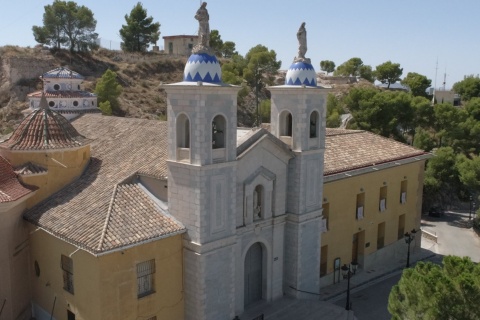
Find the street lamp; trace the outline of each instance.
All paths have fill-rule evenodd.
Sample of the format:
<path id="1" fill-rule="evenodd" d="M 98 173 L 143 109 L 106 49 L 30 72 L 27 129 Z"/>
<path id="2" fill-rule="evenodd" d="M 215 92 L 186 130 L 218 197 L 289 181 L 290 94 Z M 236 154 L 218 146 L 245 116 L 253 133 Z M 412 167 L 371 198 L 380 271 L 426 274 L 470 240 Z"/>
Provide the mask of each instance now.
<path id="1" fill-rule="evenodd" d="M 341 267 L 342 273 L 344 279 L 347 279 L 347 294 L 346 305 L 345 309 L 348 310 L 352 309 L 351 308 L 350 299 L 350 280 L 351 276 L 355 274 L 358 266 L 358 263 L 354 261 L 355 262 L 351 262 L 348 266 L 345 264 Z"/>
<path id="2" fill-rule="evenodd" d="M 406 267 L 409 268 L 410 256 L 410 243 L 414 240 L 416 232 L 418 232 L 414 229 L 413 228 L 409 234 L 409 232 L 405 233 L 404 238 L 405 236 L 405 242 L 406 242 L 408 247 L 407 256 L 407 260 Z"/>
<path id="3" fill-rule="evenodd" d="M 469 216 L 469 220 L 471 220 L 472 210 L 472 203 L 473 199 L 471 195 L 470 196 L 469 198 L 470 202 Z"/>
<path id="4" fill-rule="evenodd" d="M 261 71 L 263 71 L 263 68 L 259 67 L 258 68 L 258 64 L 255 69 L 255 87 L 256 107 L 256 121 L 257 127 L 260 127 L 259 107 L 259 101 L 258 97 L 259 93 L 259 87 L 260 83 L 261 75 Z"/>

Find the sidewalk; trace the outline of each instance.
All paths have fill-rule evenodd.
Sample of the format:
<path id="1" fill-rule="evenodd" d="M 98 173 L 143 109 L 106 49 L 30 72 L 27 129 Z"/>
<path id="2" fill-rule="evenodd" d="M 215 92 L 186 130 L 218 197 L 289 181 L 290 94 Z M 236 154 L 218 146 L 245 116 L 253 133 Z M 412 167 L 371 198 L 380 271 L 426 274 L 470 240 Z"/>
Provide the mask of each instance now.
<path id="1" fill-rule="evenodd" d="M 383 265 L 377 265 L 374 269 L 357 271 L 355 275 L 350 278 L 350 290 L 353 291 L 359 290 L 364 287 L 379 282 L 403 271 L 406 266 L 406 260 L 400 260 L 395 263 L 387 266 Z M 320 300 L 330 302 L 334 302 L 346 295 L 347 285 L 347 280 L 343 280 L 339 283 L 321 288 L 320 296 Z M 437 244 L 424 237 L 422 239 L 422 247 L 411 254 L 410 259 L 412 266 L 415 262 L 428 259 L 434 257 L 436 254 L 436 250 Z"/>

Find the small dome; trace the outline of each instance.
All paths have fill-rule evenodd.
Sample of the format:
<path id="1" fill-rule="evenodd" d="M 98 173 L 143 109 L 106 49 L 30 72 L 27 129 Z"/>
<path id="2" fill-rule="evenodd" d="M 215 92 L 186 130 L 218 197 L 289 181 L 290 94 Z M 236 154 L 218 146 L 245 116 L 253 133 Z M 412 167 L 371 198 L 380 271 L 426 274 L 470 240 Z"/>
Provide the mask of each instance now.
<path id="1" fill-rule="evenodd" d="M 196 82 L 200 81 L 210 83 L 221 83 L 221 69 L 220 65 L 215 56 L 205 53 L 195 53 L 190 56 L 186 64 L 184 71 L 184 81 L 192 82 Z"/>
<path id="2" fill-rule="evenodd" d="M 311 86 L 317 86 L 316 73 L 311 63 L 303 62 L 294 62 L 290 67 L 287 72 L 285 82 L 286 85 L 297 85 L 302 86 L 300 85 Z"/>
<path id="3" fill-rule="evenodd" d="M 47 103 L 45 96 L 43 94 L 40 104 L 40 108 L 29 114 L 20 124 L 12 134 L 9 139 L 2 143 L 0 147 L 12 150 L 34 150 L 57 149 L 79 147 L 88 144 L 90 140 L 79 134 L 67 119 L 60 114 L 49 109 Z"/>
<path id="4" fill-rule="evenodd" d="M 84 78 L 83 76 L 76 72 L 64 67 L 60 67 L 55 69 L 54 69 L 47 72 L 42 75 L 43 78 L 53 78 L 72 79 L 76 79 L 83 80 Z"/>

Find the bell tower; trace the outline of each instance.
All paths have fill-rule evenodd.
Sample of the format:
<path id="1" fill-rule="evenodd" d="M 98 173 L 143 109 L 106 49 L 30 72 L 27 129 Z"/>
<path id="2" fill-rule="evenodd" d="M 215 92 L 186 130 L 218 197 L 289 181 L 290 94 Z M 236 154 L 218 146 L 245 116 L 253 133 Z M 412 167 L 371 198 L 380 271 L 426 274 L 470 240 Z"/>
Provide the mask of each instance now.
<path id="1" fill-rule="evenodd" d="M 209 30 L 207 4 L 203 3 L 195 16 L 199 23 L 199 43 L 194 47 L 185 67 L 183 82 L 163 86 L 167 93 L 168 141 L 168 198 L 169 212 L 184 224 L 187 230 L 184 240 L 184 267 L 185 319 L 232 319 L 234 315 L 234 261 L 236 193 L 236 138 L 237 116 L 237 93 L 240 88 L 222 83 L 220 66 L 213 52 L 208 46 Z"/>
<path id="2" fill-rule="evenodd" d="M 307 49 L 305 23 L 302 23 L 297 33 L 299 44 L 298 55 L 287 72 L 285 85 L 270 87 L 271 95 L 271 133 L 291 147 L 296 157 L 290 161 L 288 174 L 289 178 L 287 196 L 287 219 L 285 235 L 284 290 L 287 294 L 298 298 L 315 299 L 319 297 L 304 292 L 319 293 L 320 252 L 322 225 L 322 204 L 325 140 L 326 99 L 329 89 L 317 86 L 316 73 L 309 59 L 304 57 Z"/>

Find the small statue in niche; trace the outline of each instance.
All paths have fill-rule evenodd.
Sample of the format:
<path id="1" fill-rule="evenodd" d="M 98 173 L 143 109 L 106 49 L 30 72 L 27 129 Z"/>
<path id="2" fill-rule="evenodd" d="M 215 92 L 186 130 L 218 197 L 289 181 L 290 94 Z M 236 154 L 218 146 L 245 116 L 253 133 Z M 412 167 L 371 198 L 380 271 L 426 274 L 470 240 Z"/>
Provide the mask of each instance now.
<path id="1" fill-rule="evenodd" d="M 260 219 L 261 217 L 261 189 L 257 186 L 254 191 L 253 198 L 253 211 L 254 219 Z"/>

